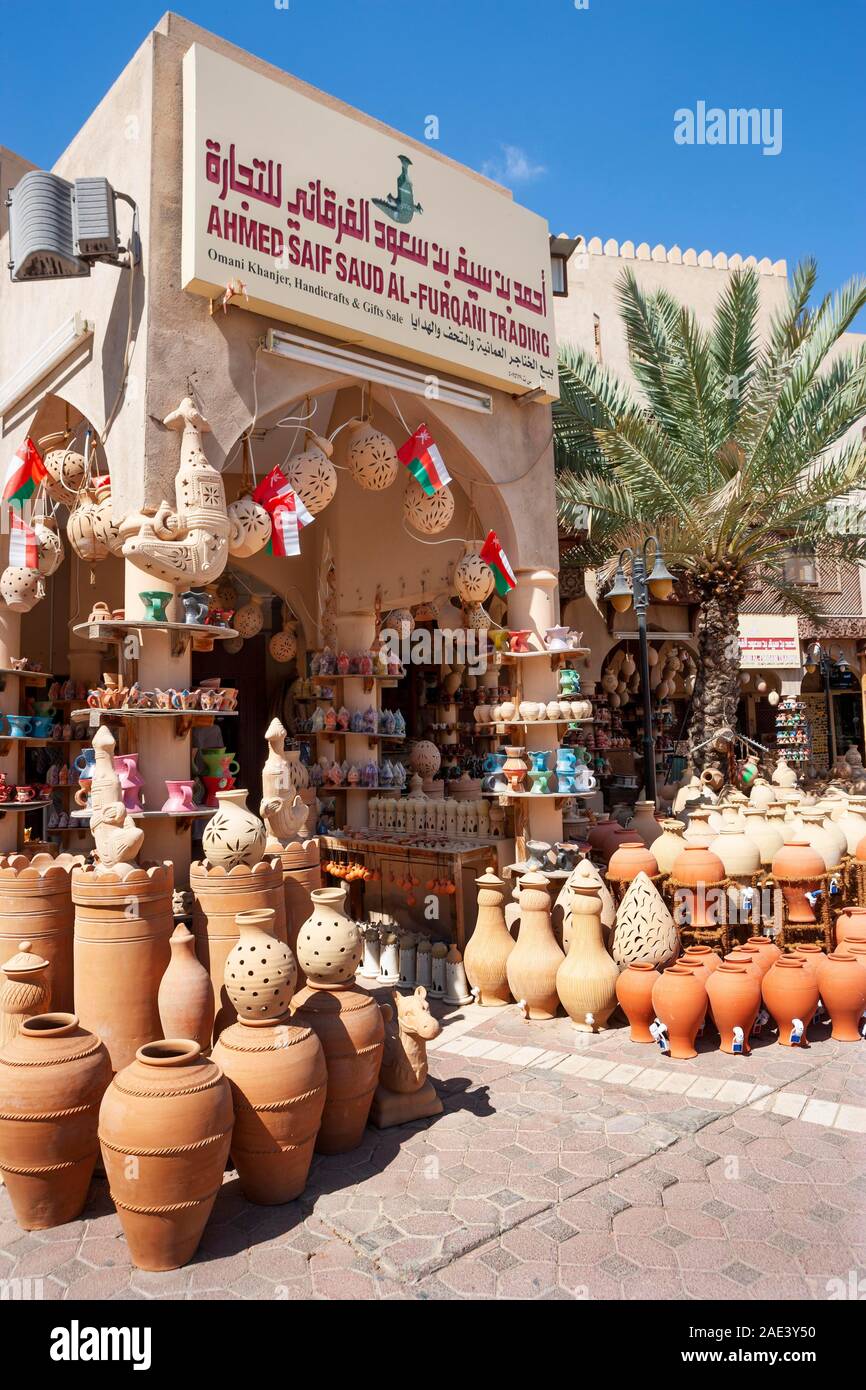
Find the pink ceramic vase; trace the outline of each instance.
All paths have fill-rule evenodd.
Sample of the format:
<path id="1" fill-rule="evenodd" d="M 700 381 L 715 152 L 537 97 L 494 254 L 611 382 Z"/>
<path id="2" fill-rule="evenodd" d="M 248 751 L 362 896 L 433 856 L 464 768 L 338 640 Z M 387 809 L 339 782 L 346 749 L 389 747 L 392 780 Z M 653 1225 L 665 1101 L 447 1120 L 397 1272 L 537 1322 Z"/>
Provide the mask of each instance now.
<path id="1" fill-rule="evenodd" d="M 114 756 L 114 766 L 119 776 L 124 805 L 127 810 L 133 812 L 142 810 L 138 789 L 143 785 L 144 781 L 138 770 L 138 753 L 127 753 Z"/>
<path id="2" fill-rule="evenodd" d="M 166 787 L 169 793 L 168 798 L 161 809 L 164 813 L 180 814 L 193 812 L 197 809 L 193 801 L 193 788 L 194 784 L 192 780 L 166 780 Z"/>

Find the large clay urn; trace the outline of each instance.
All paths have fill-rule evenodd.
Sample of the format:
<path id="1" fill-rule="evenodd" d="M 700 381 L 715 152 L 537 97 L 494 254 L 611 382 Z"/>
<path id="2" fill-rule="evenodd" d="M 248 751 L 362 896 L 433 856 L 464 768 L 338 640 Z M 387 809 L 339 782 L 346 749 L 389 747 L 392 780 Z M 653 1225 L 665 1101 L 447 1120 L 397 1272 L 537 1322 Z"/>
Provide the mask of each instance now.
<path id="1" fill-rule="evenodd" d="M 619 845 L 612 854 L 608 862 L 607 875 L 609 880 L 620 885 L 629 883 L 641 872 L 652 878 L 658 874 L 658 865 L 654 855 L 643 843 L 626 842 Z"/>
<path id="2" fill-rule="evenodd" d="M 477 1002 L 483 1006 L 501 1006 L 512 1002 L 507 977 L 507 962 L 515 943 L 506 926 L 504 912 L 506 884 L 491 870 L 476 878 L 478 912 L 475 927 L 467 943 L 463 959 L 468 981 L 476 993 Z"/>
<path id="3" fill-rule="evenodd" d="M 843 909 L 836 919 L 835 929 L 836 943 L 840 944 L 844 943 L 853 935 L 866 935 L 866 906 L 850 906 Z"/>
<path id="4" fill-rule="evenodd" d="M 58 1011 L 71 1011 L 73 1004 L 73 908 L 71 896 L 71 874 L 74 867 L 84 865 L 83 856 L 65 854 L 54 857 L 47 853 L 39 853 L 31 858 L 24 854 L 12 854 L 0 859 L 0 963 L 17 952 L 21 938 L 30 940 L 33 950 L 49 962 L 45 979 L 51 995 L 51 1007 Z"/>
<path id="5" fill-rule="evenodd" d="M 814 942 L 798 942 L 792 948 L 791 955 L 802 960 L 805 966 L 813 972 L 817 981 L 818 968 L 825 957 L 825 952 L 819 944 Z"/>
<path id="6" fill-rule="evenodd" d="M 655 1042 L 648 1028 L 655 1018 L 655 1011 L 652 1001 L 652 993 L 658 974 L 654 965 L 642 962 L 634 962 L 626 967 L 618 976 L 616 983 L 616 997 L 630 1024 L 630 1039 L 637 1043 L 651 1043 Z"/>
<path id="7" fill-rule="evenodd" d="M 774 855 L 783 846 L 784 836 L 776 825 L 767 820 L 763 810 L 749 807 L 744 811 L 745 833 L 757 847 L 762 868 L 769 868 Z"/>
<path id="8" fill-rule="evenodd" d="M 709 980 L 710 975 L 715 972 L 722 963 L 721 958 L 711 947 L 699 944 L 691 944 L 684 950 L 680 959 L 681 963 L 703 971 L 705 983 Z"/>
<path id="9" fill-rule="evenodd" d="M 600 849 L 602 857 L 609 863 L 614 853 L 621 847 L 629 845 L 646 848 L 641 837 L 638 832 L 620 825 L 618 821 L 612 820 L 607 825 Z"/>
<path id="10" fill-rule="evenodd" d="M 159 985 L 157 1003 L 163 1037 L 188 1037 L 197 1042 L 204 1053 L 210 1049 L 214 1015 L 214 996 L 209 975 L 195 954 L 195 937 L 182 922 L 175 929 L 170 939 L 171 959 Z"/>
<path id="11" fill-rule="evenodd" d="M 73 1222 L 83 1210 L 98 1153 L 97 1116 L 103 1094 L 112 1077 L 109 1054 L 98 1038 L 81 1027 L 75 1015 L 57 1012 L 42 1014 L 23 1020 L 19 1032 L 0 1051 L 0 1167 L 18 1223 L 26 1229 L 41 1229 Z"/>
<path id="12" fill-rule="evenodd" d="M 764 975 L 781 956 L 781 951 L 768 936 L 760 935 L 753 935 L 746 941 L 745 946 L 754 956 Z"/>
<path id="13" fill-rule="evenodd" d="M 803 1025 L 801 1042 L 805 1043 L 808 1026 L 817 1008 L 819 997 L 819 991 L 816 972 L 796 956 L 782 956 L 763 977 L 762 992 L 764 1002 L 779 1031 L 778 1043 L 790 1047 L 794 1020 L 799 1019 Z"/>
<path id="14" fill-rule="evenodd" d="M 749 803 L 754 808 L 762 811 L 775 802 L 775 791 L 771 783 L 761 776 L 754 778 L 749 793 Z"/>
<path id="15" fill-rule="evenodd" d="M 771 867 L 772 874 L 779 884 L 786 905 L 788 921 L 792 924 L 813 924 L 816 920 L 815 913 L 806 896 L 807 892 L 817 890 L 826 871 L 824 861 L 818 852 L 811 848 L 800 831 L 788 831 L 782 849 L 774 856 Z"/>
<path id="16" fill-rule="evenodd" d="M 203 1058 L 197 1042 L 171 1039 L 151 1042 L 139 1049 L 133 1062 L 118 1073 L 106 1092 L 99 1112 L 99 1137 L 105 1170 L 134 1265 L 147 1270 L 169 1270 L 186 1264 L 196 1251 L 219 1190 L 230 1145 L 234 1115 L 229 1083 L 218 1066 Z"/>
<path id="17" fill-rule="evenodd" d="M 813 809 L 803 808 L 798 817 L 803 835 L 814 850 L 821 855 L 827 871 L 838 867 L 845 851 L 840 845 L 841 835 L 831 821 L 832 829 L 828 829 L 824 823 L 825 818 L 822 812 Z"/>
<path id="18" fill-rule="evenodd" d="M 709 849 L 722 860 L 727 877 L 739 879 L 749 879 L 761 870 L 761 855 L 757 844 L 740 826 L 739 821 L 725 820 L 719 834 L 711 841 Z"/>
<path id="19" fill-rule="evenodd" d="M 274 935 L 285 944 L 287 940 L 283 870 L 278 859 L 265 858 L 253 866 L 242 864 L 228 870 L 221 866 L 212 867 L 200 861 L 194 861 L 190 867 L 190 887 L 194 895 L 192 928 L 196 943 L 196 953 L 210 977 L 215 1007 L 214 1040 L 224 1027 L 235 1021 L 236 1011 L 224 988 L 225 961 L 240 937 L 236 918 L 240 913 L 262 909 L 275 910 Z"/>
<path id="20" fill-rule="evenodd" d="M 668 907 L 658 890 L 647 875 L 641 872 L 630 883 L 617 910 L 611 946 L 613 960 L 621 967 L 637 962 L 660 966 L 667 964 L 676 956 L 679 948 L 679 935 Z"/>
<path id="21" fill-rule="evenodd" d="M 240 921 L 240 940 L 226 962 L 226 990 L 237 1010 L 238 1022 L 222 1031 L 212 1055 L 230 1081 L 235 1113 L 231 1152 L 244 1194 L 250 1201 L 267 1204 L 288 1202 L 298 1197 L 305 1187 L 325 1102 L 328 1076 L 323 1048 L 315 1032 L 289 1020 L 282 981 L 295 980 L 295 965 L 290 951 L 269 929 L 274 917 L 273 910 L 240 915 L 257 921 Z M 250 958 L 255 975 L 246 974 Z"/>
<path id="22" fill-rule="evenodd" d="M 635 803 L 634 813 L 629 828 L 640 835 L 645 845 L 650 849 L 662 833 L 662 827 L 656 818 L 656 810 L 654 801 L 640 800 Z"/>
<path id="23" fill-rule="evenodd" d="M 697 1056 L 694 1041 L 707 1013 L 708 998 L 703 971 L 679 963 L 663 971 L 658 977 L 653 987 L 652 1002 L 657 1018 L 665 1025 L 671 1058 L 686 1059 Z"/>
<path id="24" fill-rule="evenodd" d="M 766 972 L 764 968 L 758 952 L 742 947 L 736 947 L 724 957 L 726 962 L 745 968 L 760 985 Z"/>
<path id="25" fill-rule="evenodd" d="M 831 1036 L 835 1041 L 856 1042 L 861 1040 L 860 1026 L 866 1006 L 866 966 L 861 958 L 850 952 L 838 952 L 824 958 L 817 968 L 817 976 L 820 996 L 832 1022 Z"/>
<path id="26" fill-rule="evenodd" d="M 848 797 L 847 809 L 835 822 L 839 829 L 845 833 L 847 842 L 847 853 L 852 855 L 856 853 L 857 847 L 866 835 L 866 797 Z"/>
<path id="27" fill-rule="evenodd" d="M 159 986 L 171 958 L 173 865 L 168 863 L 146 867 L 107 869 L 91 866 L 72 869 L 72 896 L 75 907 L 74 947 L 76 1012 L 83 1026 L 98 1034 L 108 1049 L 115 1071 L 129 1065 L 139 1048 L 162 1034 L 157 1001 Z"/>
<path id="28" fill-rule="evenodd" d="M 705 837 L 702 841 L 696 838 L 688 843 L 683 851 L 674 862 L 670 878 L 681 887 L 676 890 L 675 899 L 676 904 L 685 908 L 692 931 L 711 929 L 719 922 L 720 911 L 724 911 L 725 900 L 724 893 L 716 886 L 724 882 L 725 870 L 721 859 L 709 849 Z"/>
<path id="29" fill-rule="evenodd" d="M 298 936 L 299 963 L 307 976 L 307 986 L 294 997 L 292 1021 L 313 1030 L 321 1043 L 327 1063 L 328 1079 L 326 1100 L 315 1148 L 321 1153 L 346 1152 L 360 1145 L 379 1076 L 384 1046 L 384 1020 L 376 1000 L 355 983 L 355 971 L 364 954 L 357 925 L 345 914 L 345 888 L 325 888 L 312 891 L 313 909 Z"/>
<path id="30" fill-rule="evenodd" d="M 652 852 L 656 860 L 659 874 L 670 875 L 675 860 L 685 847 L 684 837 L 686 828 L 683 822 L 674 818 L 662 819 L 660 824 L 661 832 L 660 836 L 653 841 Z"/>
<path id="31" fill-rule="evenodd" d="M 529 1019 L 543 1019 L 555 1017 L 559 1004 L 556 983 L 557 971 L 565 958 L 556 941 L 551 924 L 551 905 L 546 876 L 538 872 L 528 872 L 521 877 L 519 898 L 520 922 L 517 943 L 507 960 L 507 977 L 510 991 Z"/>
<path id="32" fill-rule="evenodd" d="M 741 1030 L 739 1052 L 750 1053 L 749 1040 L 761 1002 L 761 981 L 743 964 L 727 960 L 720 963 L 707 980 L 706 987 L 715 1023 L 720 1035 L 720 1050 L 727 1053 L 735 1053 L 735 1041 L 734 1028 Z"/>
<path id="33" fill-rule="evenodd" d="M 605 948 L 601 921 L 602 903 L 588 865 L 578 865 L 570 880 L 572 899 L 572 927 L 569 953 L 557 969 L 556 986 L 558 996 L 576 1029 L 595 1033 L 605 1028 L 617 1002 L 616 987 L 619 969 Z"/>
<path id="34" fill-rule="evenodd" d="M 687 843 L 696 842 L 706 846 L 717 833 L 721 825 L 721 819 L 718 812 L 712 806 L 698 806 L 691 810 L 685 832 L 684 838 Z"/>

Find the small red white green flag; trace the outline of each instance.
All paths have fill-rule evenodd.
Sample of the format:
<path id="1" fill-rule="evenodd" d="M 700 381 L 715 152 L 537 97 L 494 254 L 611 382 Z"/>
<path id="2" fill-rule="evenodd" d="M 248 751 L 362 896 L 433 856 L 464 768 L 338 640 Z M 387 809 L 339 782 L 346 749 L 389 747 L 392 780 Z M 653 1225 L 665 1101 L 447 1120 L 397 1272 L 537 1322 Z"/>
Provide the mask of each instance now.
<path id="1" fill-rule="evenodd" d="M 493 573 L 496 591 L 501 596 L 506 595 L 516 584 L 516 579 L 508 558 L 495 532 L 490 530 L 479 553 L 482 560 L 489 566 Z"/>
<path id="2" fill-rule="evenodd" d="M 13 510 L 11 514 L 10 539 L 9 544 L 8 562 L 11 567 L 37 568 L 38 551 L 35 531 Z"/>
<path id="3" fill-rule="evenodd" d="M 33 440 L 29 437 L 24 440 L 9 463 L 4 481 L 2 502 L 23 501 L 31 497 L 47 474 L 41 455 Z"/>
<path id="4" fill-rule="evenodd" d="M 279 466 L 275 466 L 253 492 L 254 499 L 266 508 L 271 518 L 272 528 L 271 538 L 264 551 L 277 557 L 300 554 L 299 530 L 313 521 L 313 517 L 298 494 L 293 490 Z"/>
<path id="5" fill-rule="evenodd" d="M 414 433 L 397 451 L 397 455 L 428 496 L 432 496 L 447 484 L 451 479 L 441 455 L 426 424 L 422 423 Z"/>

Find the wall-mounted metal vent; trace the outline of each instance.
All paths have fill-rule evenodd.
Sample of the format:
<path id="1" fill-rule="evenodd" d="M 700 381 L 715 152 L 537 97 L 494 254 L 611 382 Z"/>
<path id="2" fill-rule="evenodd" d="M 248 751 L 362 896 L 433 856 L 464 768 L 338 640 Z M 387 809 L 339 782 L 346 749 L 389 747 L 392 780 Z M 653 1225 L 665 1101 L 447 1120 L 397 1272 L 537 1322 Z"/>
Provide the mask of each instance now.
<path id="1" fill-rule="evenodd" d="M 105 177 L 77 178 L 73 184 L 72 201 L 72 224 L 75 253 L 80 257 L 90 259 L 101 257 L 115 258 L 119 251 L 117 236 L 113 189 Z"/>
<path id="2" fill-rule="evenodd" d="M 20 281 L 87 276 L 90 272 L 89 265 L 75 253 L 72 210 L 72 184 L 48 172 L 34 170 L 25 174 L 8 196 L 10 261 L 9 266 L 13 280 Z"/>

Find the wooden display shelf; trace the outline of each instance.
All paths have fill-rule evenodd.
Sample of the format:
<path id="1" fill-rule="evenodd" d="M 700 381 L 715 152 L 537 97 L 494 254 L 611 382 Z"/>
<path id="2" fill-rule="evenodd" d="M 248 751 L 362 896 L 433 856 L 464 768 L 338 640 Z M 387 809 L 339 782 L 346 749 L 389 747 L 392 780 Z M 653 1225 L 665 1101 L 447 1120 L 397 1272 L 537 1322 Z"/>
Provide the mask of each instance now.
<path id="1" fill-rule="evenodd" d="M 595 723 L 592 716 L 583 718 L 565 718 L 553 720 L 549 719 L 532 721 L 520 720 L 490 721 L 491 725 L 495 723 L 496 727 L 531 729 L 538 727 L 555 727 L 568 726 L 572 724 L 586 724 Z"/>
<path id="2" fill-rule="evenodd" d="M 362 680 L 364 691 L 368 692 L 378 685 L 384 688 L 395 688 L 400 680 L 405 677 L 405 673 L 401 676 L 363 675 L 353 673 L 344 675 L 336 674 L 329 675 L 319 674 L 306 677 L 310 681 L 320 684 L 333 684 L 350 680 Z M 329 697 L 315 696 L 306 698 L 313 698 L 320 702 Z"/>
<path id="3" fill-rule="evenodd" d="M 406 741 L 406 735 L 398 735 L 374 733 L 369 733 L 365 731 L 339 730 L 330 731 L 324 730 L 307 731 L 306 734 L 296 735 L 300 737 L 322 738 L 327 741 L 334 741 L 338 738 L 354 737 L 367 739 L 370 748 L 381 742 L 394 742 L 401 743 Z"/>
<path id="4" fill-rule="evenodd" d="M 94 641 L 122 642 L 129 633 L 162 633 L 170 636 L 172 653 L 176 657 L 184 651 L 188 642 L 195 637 L 204 637 L 219 641 L 229 640 L 239 635 L 235 629 L 206 624 L 192 624 L 172 622 L 159 622 L 144 619 L 134 620 L 117 620 L 111 619 L 92 623 L 88 622 L 76 624 L 72 629 L 74 633 L 83 635 Z"/>
<path id="5" fill-rule="evenodd" d="M 532 792 L 482 792 L 481 796 L 494 798 L 503 801 L 528 801 L 557 800 L 564 801 L 574 798 L 586 798 L 595 794 L 597 788 L 584 791 L 536 793 Z"/>
<path id="6" fill-rule="evenodd" d="M 591 655 L 591 649 L 586 647 L 555 651 L 545 649 L 522 652 L 502 651 L 501 656 L 501 664 L 507 664 L 545 657 L 557 664 L 567 658 L 584 658 Z"/>
<path id="7" fill-rule="evenodd" d="M 0 742 L 21 745 L 28 747 L 57 746 L 67 746 L 88 741 L 81 738 L 62 739 L 46 738 L 39 738 L 31 736 L 18 736 L 0 733 Z"/>
<path id="8" fill-rule="evenodd" d="M 50 800 L 33 800 L 26 802 L 19 802 L 14 800 L 10 800 L 6 802 L 0 802 L 0 818 L 9 812 L 22 813 L 32 810 L 45 808 L 51 805 Z"/>
<path id="9" fill-rule="evenodd" d="M 370 794 L 374 794 L 378 792 L 392 792 L 399 797 L 405 789 L 395 787 L 383 786 L 370 787 L 362 785 L 343 784 L 337 785 L 322 784 L 317 787 L 311 787 L 320 799 L 329 793 L 340 792 L 364 792 Z"/>
<path id="10" fill-rule="evenodd" d="M 175 736 L 179 738 L 186 737 L 192 727 L 212 726 L 216 718 L 231 717 L 238 717 L 238 710 L 158 710 L 120 707 L 115 709 L 89 708 L 85 710 L 73 711 L 73 720 L 76 716 L 87 717 L 89 727 L 94 728 L 104 721 L 108 722 L 115 720 L 122 722 L 139 719 L 170 719 L 175 721 Z M 92 721 L 94 715 L 100 716 L 97 724 Z"/>

